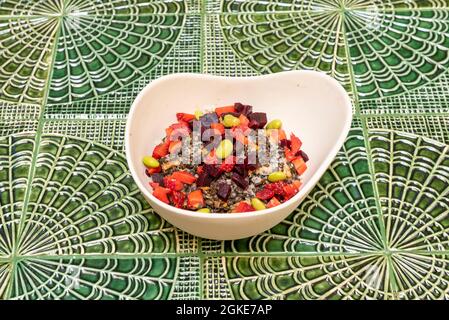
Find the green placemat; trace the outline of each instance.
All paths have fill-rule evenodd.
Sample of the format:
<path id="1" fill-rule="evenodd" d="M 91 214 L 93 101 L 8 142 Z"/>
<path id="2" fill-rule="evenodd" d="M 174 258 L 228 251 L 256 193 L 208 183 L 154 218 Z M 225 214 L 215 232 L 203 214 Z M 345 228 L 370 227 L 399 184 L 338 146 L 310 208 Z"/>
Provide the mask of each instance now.
<path id="1" fill-rule="evenodd" d="M 449 140 L 449 2 L 442 0 L 390 1 L 368 0 L 221 0 L 0 0 L 0 299 L 392 299 L 443 299 L 449 297 L 449 154 L 447 144 Z M 248 76 L 297 69 L 321 70 L 339 80 L 352 96 L 354 111 L 352 129 L 337 157 L 310 195 L 286 220 L 267 232 L 247 239 L 222 242 L 196 238 L 171 226 L 154 213 L 141 196 L 128 171 L 123 152 L 124 127 L 128 110 L 137 93 L 148 83 L 160 76 L 176 72 L 200 72 L 224 75 Z"/>

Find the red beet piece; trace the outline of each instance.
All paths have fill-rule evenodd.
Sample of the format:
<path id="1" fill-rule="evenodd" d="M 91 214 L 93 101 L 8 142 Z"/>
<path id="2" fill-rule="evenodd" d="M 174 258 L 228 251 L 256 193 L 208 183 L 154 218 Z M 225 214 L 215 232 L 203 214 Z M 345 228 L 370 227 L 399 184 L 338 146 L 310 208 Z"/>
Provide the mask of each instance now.
<path id="1" fill-rule="evenodd" d="M 282 139 L 280 142 L 280 146 L 283 148 L 286 147 L 290 149 L 291 147 L 291 141 L 286 139 Z"/>
<path id="2" fill-rule="evenodd" d="M 249 185 L 249 179 L 246 177 L 244 177 L 235 172 L 234 171 L 231 178 L 240 188 L 245 189 L 247 189 Z"/>
<path id="3" fill-rule="evenodd" d="M 240 175 L 240 176 L 245 177 L 248 175 L 248 170 L 247 172 L 246 165 L 244 164 L 236 164 L 233 169 L 233 171 Z"/>
<path id="4" fill-rule="evenodd" d="M 226 201 L 229 197 L 231 190 L 231 186 L 226 183 L 220 183 L 218 186 L 217 195 L 221 200 Z"/>
<path id="5" fill-rule="evenodd" d="M 210 185 L 213 180 L 213 179 L 206 171 L 202 171 L 199 175 L 196 181 L 196 185 L 199 187 L 206 187 L 210 186 Z"/>
<path id="6" fill-rule="evenodd" d="M 309 157 L 308 156 L 304 151 L 301 150 L 297 153 L 299 153 L 299 157 L 300 155 L 303 159 L 305 163 L 306 162 L 309 161 Z"/>
<path id="7" fill-rule="evenodd" d="M 246 116 L 252 113 L 252 106 L 248 105 L 244 105 L 238 102 L 234 104 L 234 107 L 237 113 L 244 114 Z"/>
<path id="8" fill-rule="evenodd" d="M 248 117 L 249 121 L 250 121 L 248 126 L 253 129 L 260 129 L 264 128 L 267 123 L 267 118 L 266 113 L 259 112 L 255 112 L 248 115 Z"/>
<path id="9" fill-rule="evenodd" d="M 211 177 L 216 178 L 221 175 L 222 171 L 221 171 L 219 166 L 211 164 L 205 164 L 204 167 L 204 169 Z"/>
<path id="10" fill-rule="evenodd" d="M 155 173 L 151 175 L 151 178 L 153 182 L 157 183 L 162 186 L 164 186 L 163 178 L 164 178 L 162 174 L 158 173 Z"/>

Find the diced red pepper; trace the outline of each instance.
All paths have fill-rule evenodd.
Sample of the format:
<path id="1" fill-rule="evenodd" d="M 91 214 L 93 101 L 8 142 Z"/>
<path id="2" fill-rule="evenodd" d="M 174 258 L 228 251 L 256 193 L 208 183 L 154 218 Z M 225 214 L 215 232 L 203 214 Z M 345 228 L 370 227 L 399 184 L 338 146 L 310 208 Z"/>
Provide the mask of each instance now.
<path id="1" fill-rule="evenodd" d="M 293 184 L 288 184 L 284 185 L 283 190 L 284 188 L 284 197 L 286 200 L 289 199 L 295 195 L 298 191 L 298 189 L 296 185 L 292 183 Z"/>
<path id="2" fill-rule="evenodd" d="M 295 155 L 289 148 L 285 147 L 284 148 L 284 153 L 287 160 L 291 162 L 297 158 Z"/>
<path id="3" fill-rule="evenodd" d="M 219 107 L 215 109 L 215 111 L 220 118 L 222 114 L 227 113 L 232 113 L 236 111 L 234 106 L 225 106 L 223 107 Z"/>
<path id="4" fill-rule="evenodd" d="M 302 182 L 299 180 L 295 180 L 292 182 L 298 189 L 299 190 L 302 185 Z"/>
<path id="5" fill-rule="evenodd" d="M 167 195 L 171 192 L 169 189 L 158 186 L 154 189 L 153 193 L 153 197 L 154 196 L 158 199 L 168 204 L 169 204 L 169 200 Z"/>
<path id="6" fill-rule="evenodd" d="M 166 176 L 168 177 L 164 177 L 164 183 L 165 187 L 171 190 L 176 191 L 180 191 L 182 190 L 184 186 L 182 182 L 176 179 L 171 176 Z"/>
<path id="7" fill-rule="evenodd" d="M 302 144 L 301 140 L 292 133 L 291 134 L 291 139 L 290 137 L 291 143 L 291 150 L 293 154 L 297 154 L 297 153 L 300 149 L 302 145 Z"/>
<path id="8" fill-rule="evenodd" d="M 146 171 L 147 175 L 151 176 L 152 174 L 161 172 L 161 166 L 160 166 L 156 168 L 146 168 Z"/>
<path id="9" fill-rule="evenodd" d="M 188 206 L 192 209 L 198 209 L 204 206 L 205 202 L 204 201 L 203 195 L 201 190 L 196 190 L 191 192 L 190 192 L 188 196 Z"/>
<path id="10" fill-rule="evenodd" d="M 160 186 L 159 183 L 155 182 L 151 182 L 149 183 L 152 188 L 155 189 L 155 188 Z"/>
<path id="11" fill-rule="evenodd" d="M 241 114 L 239 115 L 240 125 L 242 125 L 248 127 L 249 124 L 249 120 L 245 115 Z"/>
<path id="12" fill-rule="evenodd" d="M 195 182 L 196 181 L 196 177 L 188 172 L 186 171 L 177 171 L 172 174 L 172 177 L 177 180 L 181 181 L 182 183 L 191 184 Z"/>
<path id="13" fill-rule="evenodd" d="M 159 159 L 167 155 L 168 154 L 169 144 L 170 142 L 167 138 L 164 142 L 156 146 L 153 151 L 152 156 L 157 159 Z"/>
<path id="14" fill-rule="evenodd" d="M 219 123 L 212 123 L 210 127 L 212 127 L 210 128 L 216 130 L 220 133 L 219 134 L 223 135 L 225 132 L 225 128 L 223 124 Z"/>
<path id="15" fill-rule="evenodd" d="M 171 141 L 168 149 L 170 154 L 173 154 L 178 153 L 182 146 L 182 141 Z"/>
<path id="16" fill-rule="evenodd" d="M 266 207 L 269 208 L 271 208 L 279 205 L 282 203 L 275 197 L 274 197 L 267 203 Z"/>
<path id="17" fill-rule="evenodd" d="M 299 175 L 301 175 L 306 171 L 307 167 L 307 165 L 304 160 L 300 157 L 297 157 L 299 158 L 293 160 L 292 162 L 295 167 L 296 170 Z"/>
<path id="18" fill-rule="evenodd" d="M 284 140 L 288 139 L 287 138 L 285 131 L 282 129 L 278 129 L 278 135 L 279 141 Z"/>
<path id="19" fill-rule="evenodd" d="M 275 193 L 273 192 L 275 191 L 265 188 L 256 193 L 256 197 L 260 199 L 261 200 L 268 200 L 274 197 Z"/>
<path id="20" fill-rule="evenodd" d="M 177 113 L 176 116 L 178 121 L 183 121 L 188 122 L 194 119 L 195 119 L 195 115 L 191 114 L 183 113 Z"/>
<path id="21" fill-rule="evenodd" d="M 240 201 L 232 211 L 234 213 L 248 212 L 255 211 L 255 209 L 249 204 L 243 201 Z"/>
<path id="22" fill-rule="evenodd" d="M 173 191 L 170 195 L 170 199 L 172 203 L 175 207 L 180 208 L 184 207 L 184 204 L 186 197 L 185 193 L 178 191 Z"/>

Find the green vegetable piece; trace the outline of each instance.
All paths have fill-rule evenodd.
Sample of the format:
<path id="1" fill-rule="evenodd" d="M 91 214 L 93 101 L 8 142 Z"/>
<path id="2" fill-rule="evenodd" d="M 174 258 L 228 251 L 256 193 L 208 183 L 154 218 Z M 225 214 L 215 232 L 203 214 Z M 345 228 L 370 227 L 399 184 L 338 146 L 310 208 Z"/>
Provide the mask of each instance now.
<path id="1" fill-rule="evenodd" d="M 260 200 L 257 198 L 252 198 L 251 203 L 252 207 L 256 210 L 262 210 L 266 209 L 266 207 L 264 203 Z"/>
<path id="2" fill-rule="evenodd" d="M 197 109 L 194 113 L 196 120 L 200 120 L 199 119 L 203 114 L 203 112 L 201 110 Z"/>
<path id="3" fill-rule="evenodd" d="M 224 116 L 223 121 L 223 125 L 228 128 L 233 127 L 240 125 L 240 119 L 230 114 L 228 114 Z"/>
<path id="4" fill-rule="evenodd" d="M 210 213 L 211 212 L 209 208 L 200 208 L 202 209 L 198 209 L 197 212 L 206 213 Z"/>
<path id="5" fill-rule="evenodd" d="M 215 153 L 218 158 L 223 159 L 227 158 L 229 156 L 233 153 L 233 142 L 227 139 L 223 139 L 225 140 L 222 140 L 216 149 L 216 151 Z"/>
<path id="6" fill-rule="evenodd" d="M 276 182 L 284 180 L 287 178 L 285 173 L 281 171 L 271 173 L 268 177 L 268 180 L 271 182 Z"/>
<path id="7" fill-rule="evenodd" d="M 143 164 L 148 168 L 156 168 L 160 166 L 160 164 L 158 160 L 151 156 L 146 156 L 144 157 L 143 158 Z"/>
<path id="8" fill-rule="evenodd" d="M 278 119 L 274 119 L 276 120 L 273 120 L 266 125 L 266 129 L 281 129 L 282 125 L 282 121 Z"/>

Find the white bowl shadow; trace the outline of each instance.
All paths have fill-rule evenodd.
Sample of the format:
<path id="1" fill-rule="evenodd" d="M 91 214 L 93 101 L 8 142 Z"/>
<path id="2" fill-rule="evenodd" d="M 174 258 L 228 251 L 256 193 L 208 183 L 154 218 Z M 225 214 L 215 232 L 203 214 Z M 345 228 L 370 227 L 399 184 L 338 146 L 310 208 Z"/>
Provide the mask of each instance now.
<path id="1" fill-rule="evenodd" d="M 350 129 L 352 118 L 352 107 L 350 99 L 343 87 L 334 79 L 323 73 L 312 71 L 291 71 L 254 77 L 224 77 L 200 74 L 174 74 L 162 77 L 152 82 L 143 89 L 134 101 L 129 114 L 125 135 L 125 145 L 127 161 L 132 175 L 142 193 L 155 211 L 172 224 L 192 234 L 206 238 L 224 240 L 243 238 L 262 232 L 279 223 L 291 213 L 314 187 L 330 164 L 343 144 Z M 141 160 L 144 155 L 151 153 L 152 149 L 164 137 L 166 127 L 176 121 L 176 112 L 192 112 L 198 107 L 203 109 L 232 104 L 238 102 L 252 105 L 255 111 L 267 112 L 268 119 L 281 119 L 287 134 L 294 132 L 303 142 L 303 149 L 309 156 L 308 169 L 303 176 L 303 186 L 293 198 L 276 207 L 255 212 L 226 214 L 218 213 L 205 214 L 181 209 L 168 205 L 154 197 Z"/>

